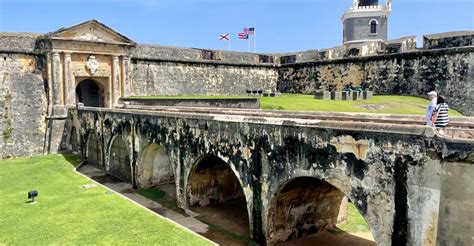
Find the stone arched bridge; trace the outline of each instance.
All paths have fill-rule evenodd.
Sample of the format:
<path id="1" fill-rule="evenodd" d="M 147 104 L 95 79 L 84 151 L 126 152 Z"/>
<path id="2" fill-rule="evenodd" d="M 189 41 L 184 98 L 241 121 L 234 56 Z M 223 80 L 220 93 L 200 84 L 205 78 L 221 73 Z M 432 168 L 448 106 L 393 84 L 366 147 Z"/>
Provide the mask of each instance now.
<path id="1" fill-rule="evenodd" d="M 347 196 L 364 216 L 378 245 L 431 245 L 452 242 L 469 243 L 471 239 L 463 230 L 471 233 L 474 228 L 473 220 L 463 219 L 460 214 L 474 214 L 473 191 L 465 188 L 473 187 L 474 159 L 472 140 L 444 137 L 419 123 L 419 118 L 341 114 L 312 114 L 242 110 L 181 109 L 159 108 L 153 110 L 89 108 L 82 107 L 71 111 L 63 142 L 79 143 L 84 157 L 110 174 L 131 183 L 136 187 L 148 187 L 166 183 L 175 183 L 178 203 L 183 208 L 221 202 L 244 196 L 247 206 L 250 234 L 259 243 L 285 241 L 333 226 L 340 218 L 340 208 Z M 472 119 L 459 120 L 458 127 L 473 128 Z"/>

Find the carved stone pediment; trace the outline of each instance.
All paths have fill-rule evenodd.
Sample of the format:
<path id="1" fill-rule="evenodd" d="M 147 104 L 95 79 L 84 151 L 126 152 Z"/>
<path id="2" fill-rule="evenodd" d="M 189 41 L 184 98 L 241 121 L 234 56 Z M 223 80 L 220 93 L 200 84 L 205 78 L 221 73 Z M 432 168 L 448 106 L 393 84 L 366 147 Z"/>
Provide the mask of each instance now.
<path id="1" fill-rule="evenodd" d="M 95 20 L 91 20 L 71 27 L 66 28 L 62 28 L 54 32 L 46 34 L 46 38 L 54 40 L 67 40 L 76 41 L 95 42 L 115 44 L 130 45 L 136 45 L 133 41 L 121 34 L 115 31 L 109 27 Z"/>

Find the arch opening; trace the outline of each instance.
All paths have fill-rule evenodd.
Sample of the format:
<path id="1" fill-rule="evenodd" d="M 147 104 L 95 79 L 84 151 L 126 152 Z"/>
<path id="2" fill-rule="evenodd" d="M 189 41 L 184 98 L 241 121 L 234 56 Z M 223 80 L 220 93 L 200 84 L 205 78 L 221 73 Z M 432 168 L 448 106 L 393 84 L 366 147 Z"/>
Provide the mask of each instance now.
<path id="1" fill-rule="evenodd" d="M 348 55 L 350 57 L 354 57 L 359 56 L 360 52 L 360 50 L 356 48 L 353 48 L 349 50 Z"/>
<path id="2" fill-rule="evenodd" d="M 84 104 L 84 106 L 95 107 L 103 107 L 103 95 L 102 97 L 103 92 L 98 83 L 91 79 L 85 79 L 78 83 L 75 90 L 76 94 L 76 102 L 80 102 Z"/>
<path id="3" fill-rule="evenodd" d="M 376 245 L 372 235 L 364 219 L 357 209 L 351 204 L 345 194 L 337 188 L 323 180 L 311 177 L 300 177 L 290 180 L 281 186 L 272 200 L 268 215 L 267 232 L 267 241 L 270 245 L 278 243 L 280 245 L 314 245 L 315 243 L 323 245 Z M 360 233 L 353 231 L 352 227 L 356 228 L 360 228 Z M 351 223 L 360 223 L 354 225 Z"/>
<path id="4" fill-rule="evenodd" d="M 113 141 L 111 146 L 110 153 L 109 166 L 109 170 L 108 170 L 111 175 L 116 177 L 123 181 L 130 183 L 132 182 L 132 176 L 131 161 L 128 149 L 124 141 L 120 137 L 116 137 Z"/>
<path id="5" fill-rule="evenodd" d="M 145 147 L 141 155 L 140 160 L 138 167 L 138 171 L 137 176 L 138 183 L 141 188 L 147 188 L 174 183 L 175 179 L 174 169 L 166 152 L 160 145 L 156 144 L 151 144 Z"/>
<path id="6" fill-rule="evenodd" d="M 101 146 L 96 135 L 96 134 L 91 133 L 93 134 L 90 134 L 89 139 L 87 145 L 87 158 L 88 164 L 98 167 L 102 169 L 103 169 L 102 152 Z"/>
<path id="7" fill-rule="evenodd" d="M 243 189 L 237 177 L 227 163 L 218 157 L 213 155 L 209 155 L 202 158 L 197 162 L 189 174 L 186 193 L 188 207 L 202 216 L 204 220 L 216 225 L 233 234 L 247 238 L 250 238 L 249 218 L 246 199 Z"/>
<path id="8" fill-rule="evenodd" d="M 370 34 L 377 34 L 377 24 L 378 24 L 376 20 L 371 20 L 370 23 Z"/>

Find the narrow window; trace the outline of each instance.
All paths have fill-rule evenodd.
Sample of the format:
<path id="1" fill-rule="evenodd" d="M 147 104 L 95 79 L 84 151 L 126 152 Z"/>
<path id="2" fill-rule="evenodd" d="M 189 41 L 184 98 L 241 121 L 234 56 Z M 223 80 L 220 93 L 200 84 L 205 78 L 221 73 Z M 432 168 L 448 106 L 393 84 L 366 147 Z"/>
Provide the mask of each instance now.
<path id="1" fill-rule="evenodd" d="M 377 32 L 377 22 L 376 20 L 372 20 L 370 23 L 370 34 L 376 34 Z"/>

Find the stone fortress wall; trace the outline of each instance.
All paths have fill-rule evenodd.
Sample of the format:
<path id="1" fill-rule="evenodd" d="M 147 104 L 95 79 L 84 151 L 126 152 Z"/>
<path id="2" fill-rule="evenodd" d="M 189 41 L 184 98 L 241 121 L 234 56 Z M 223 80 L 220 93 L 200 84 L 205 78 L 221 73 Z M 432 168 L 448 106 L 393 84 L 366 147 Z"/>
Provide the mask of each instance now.
<path id="1" fill-rule="evenodd" d="M 245 94 L 247 89 L 275 90 L 278 76 L 273 57 L 258 54 L 211 50 L 138 44 L 133 51 L 132 58 L 131 86 L 133 95 L 240 95 Z"/>
<path id="2" fill-rule="evenodd" d="M 448 99 L 449 105 L 467 115 L 474 115 L 474 63 L 474 32 L 457 32 L 424 36 L 424 48 L 420 49 L 416 48 L 416 37 L 408 37 L 383 42 L 367 43 L 360 46 L 342 46 L 331 49 L 318 51 L 314 50 L 298 53 L 280 54 L 279 74 L 277 90 L 281 92 L 311 94 L 320 89 L 328 89 L 332 87 L 340 89 L 348 85 L 361 86 L 372 90 L 377 94 L 393 94 L 423 96 L 430 90 L 436 90 Z M 358 52 L 352 52 L 355 48 Z"/>
<path id="3" fill-rule="evenodd" d="M 37 35 L 31 34 L 16 34 L 0 34 L 0 152 L 1 158 L 5 158 L 13 156 L 27 156 L 35 154 L 42 154 L 44 149 L 46 128 L 47 94 L 45 87 L 45 80 L 43 73 L 44 61 L 40 55 L 34 51 Z"/>
<path id="4" fill-rule="evenodd" d="M 436 88 L 450 100 L 450 105 L 467 115 L 474 115 L 473 102 L 474 93 L 473 32 L 464 32 L 447 35 L 425 36 L 425 49 L 416 49 L 413 36 L 381 43 L 371 43 L 354 46 L 343 46 L 330 49 L 291 53 L 260 54 L 138 44 L 130 48 L 130 63 L 123 71 L 128 71 L 127 75 L 118 74 L 119 78 L 123 76 L 120 96 L 147 95 L 216 95 L 245 94 L 246 89 L 260 89 L 284 92 L 312 93 L 317 89 L 331 85 L 343 86 L 350 83 L 370 86 L 377 94 L 396 94 L 423 95 L 426 91 Z M 53 89 L 69 88 L 74 90 L 74 85 L 65 85 L 66 81 L 60 86 L 49 89 L 50 69 L 49 51 L 42 47 L 39 34 L 19 33 L 0 33 L 0 40 L 0 139 L 0 153 L 2 157 L 34 155 L 57 150 L 54 146 L 50 147 L 52 140 L 59 142 L 62 135 L 61 127 L 52 126 L 52 122 L 60 113 L 56 105 L 50 102 Z M 66 100 L 74 91 L 62 96 L 63 107 L 75 106 Z M 88 54 L 72 55 L 73 66 L 82 66 L 74 60 Z M 56 75 L 64 77 L 64 70 L 53 75 L 53 83 Z M 117 104 L 115 94 L 109 108 Z M 47 133 L 47 129 L 55 129 L 53 136 Z M 99 63 L 103 56 L 97 55 Z M 109 78 L 109 84 L 114 82 Z"/>

